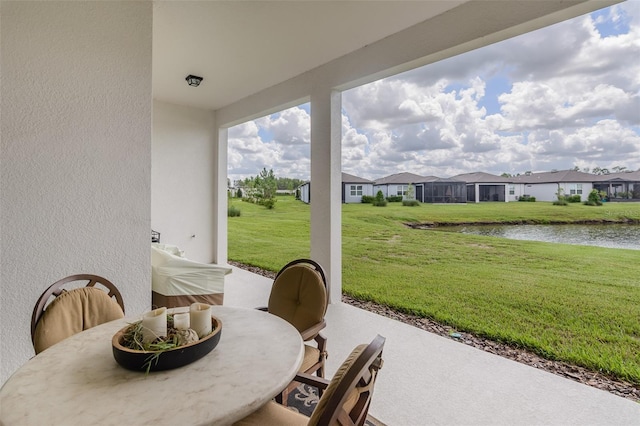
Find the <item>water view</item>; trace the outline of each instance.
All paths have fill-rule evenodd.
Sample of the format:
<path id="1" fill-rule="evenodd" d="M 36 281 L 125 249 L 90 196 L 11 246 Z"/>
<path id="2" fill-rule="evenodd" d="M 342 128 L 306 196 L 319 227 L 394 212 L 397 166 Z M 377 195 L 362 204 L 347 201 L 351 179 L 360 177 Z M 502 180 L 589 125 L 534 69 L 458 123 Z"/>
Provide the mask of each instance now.
<path id="1" fill-rule="evenodd" d="M 606 225 L 498 225 L 464 226 L 438 229 L 442 230 L 455 231 L 470 234 L 500 237 L 511 239 L 549 242 L 582 245 L 589 245 L 610 248 L 618 248 L 640 250 L 640 225 L 610 224 Z"/>

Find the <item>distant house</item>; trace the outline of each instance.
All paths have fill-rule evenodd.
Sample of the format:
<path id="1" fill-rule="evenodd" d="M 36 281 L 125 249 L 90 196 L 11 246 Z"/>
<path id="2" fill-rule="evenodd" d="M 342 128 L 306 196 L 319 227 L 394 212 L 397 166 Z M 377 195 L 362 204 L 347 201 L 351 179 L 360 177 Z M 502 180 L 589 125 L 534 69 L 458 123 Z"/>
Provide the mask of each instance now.
<path id="1" fill-rule="evenodd" d="M 556 171 L 536 173 L 529 173 L 511 178 L 512 182 L 514 186 L 509 195 L 510 199 L 516 200 L 525 195 L 534 197 L 539 201 L 552 201 L 556 200 L 558 191 L 562 190 L 565 196 L 576 195 L 580 195 L 582 200 L 586 200 L 593 187 L 593 182 L 597 180 L 598 176 L 591 174 L 573 170 L 565 170 L 561 171 Z"/>
<path id="2" fill-rule="evenodd" d="M 406 197 L 409 185 L 414 185 L 419 182 L 423 182 L 431 178 L 438 179 L 435 177 L 426 177 L 407 172 L 403 172 L 387 176 L 374 181 L 373 192 L 374 196 L 381 190 L 385 198 L 391 196 L 401 196 Z"/>
<path id="3" fill-rule="evenodd" d="M 593 188 L 606 193 L 609 200 L 616 200 L 631 199 L 636 200 L 640 199 L 640 169 L 639 171 L 614 173 L 603 175 L 593 176 Z"/>
<path id="4" fill-rule="evenodd" d="M 373 190 L 373 181 L 362 178 L 342 172 L 342 203 L 362 203 L 362 196 L 370 196 L 374 195 Z M 307 204 L 310 203 L 310 182 L 308 181 L 298 187 L 299 199 Z"/>
<path id="5" fill-rule="evenodd" d="M 466 182 L 466 190 L 467 192 L 466 201 L 475 203 L 488 201 L 509 202 L 509 193 L 515 189 L 511 183 L 511 179 L 483 172 L 472 172 L 474 173 L 459 174 L 452 178 Z"/>
<path id="6" fill-rule="evenodd" d="M 310 202 L 310 181 L 307 181 L 300 185 L 297 189 L 298 196 L 299 200 L 304 202 L 305 203 L 309 204 Z"/>
<path id="7" fill-rule="evenodd" d="M 467 203 L 467 197 L 466 184 L 464 181 L 451 178 L 440 178 L 431 176 L 427 177 L 415 184 L 415 196 L 418 201 L 426 203 Z"/>
<path id="8" fill-rule="evenodd" d="M 374 194 L 373 190 L 375 182 L 352 175 L 342 172 L 342 203 L 362 203 L 362 196 L 373 196 Z"/>

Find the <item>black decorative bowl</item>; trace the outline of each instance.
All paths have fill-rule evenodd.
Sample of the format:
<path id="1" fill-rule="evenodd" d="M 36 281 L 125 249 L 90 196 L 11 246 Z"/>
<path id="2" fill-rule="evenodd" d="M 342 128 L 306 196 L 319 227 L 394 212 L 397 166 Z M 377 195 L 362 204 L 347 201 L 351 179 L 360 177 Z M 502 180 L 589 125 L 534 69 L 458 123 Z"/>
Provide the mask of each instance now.
<path id="1" fill-rule="evenodd" d="M 127 369 L 135 371 L 160 371 L 178 368 L 193 362 L 203 357 L 213 350 L 217 345 L 221 337 L 222 323 L 218 318 L 212 316 L 212 333 L 196 342 L 175 348 L 163 351 L 148 351 L 136 350 L 123 346 L 123 336 L 130 326 L 125 327 L 119 331 L 113 336 L 112 341 L 113 354 L 115 359 L 118 364 Z M 151 358 L 159 353 L 157 359 Z"/>

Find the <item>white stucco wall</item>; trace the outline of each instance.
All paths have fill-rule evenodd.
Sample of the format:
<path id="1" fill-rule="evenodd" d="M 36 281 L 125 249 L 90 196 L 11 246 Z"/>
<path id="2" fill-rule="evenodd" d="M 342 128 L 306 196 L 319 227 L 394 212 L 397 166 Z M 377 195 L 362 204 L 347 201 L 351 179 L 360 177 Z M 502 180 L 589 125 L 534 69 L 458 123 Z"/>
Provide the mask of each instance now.
<path id="1" fill-rule="evenodd" d="M 562 182 L 560 183 L 542 183 L 538 184 L 534 183 L 530 184 L 515 184 L 515 194 L 510 199 L 515 200 L 515 198 L 526 194 L 535 197 L 537 201 L 544 201 L 551 202 L 557 200 L 558 187 L 563 188 L 565 196 L 571 196 L 570 190 L 572 185 L 577 185 L 577 183 Z M 586 200 L 593 187 L 592 183 L 586 182 L 582 182 L 582 192 L 581 197 L 582 201 Z"/>
<path id="2" fill-rule="evenodd" d="M 362 196 L 373 196 L 373 184 L 367 183 L 344 183 L 345 199 L 344 203 L 362 203 Z M 352 196 L 351 193 L 351 186 L 362 186 L 362 195 Z"/>
<path id="3" fill-rule="evenodd" d="M 213 262 L 213 223 L 214 207 L 213 190 L 216 128 L 214 112 L 207 110 L 154 101 L 153 125 L 152 160 L 151 227 L 161 233 L 161 243 L 176 245 L 185 251 L 185 257 L 196 261 L 208 263 Z"/>
<path id="4" fill-rule="evenodd" d="M 77 273 L 94 273 L 110 279 L 122 292 L 127 314 L 141 313 L 150 306 L 150 189 L 152 102 L 151 76 L 152 34 L 152 2 L 4 2 L 0 3 L 1 70 L 0 217 L 0 292 L 0 335 L 1 383 L 34 354 L 30 338 L 30 323 L 33 307 L 43 290 L 58 279 Z"/>

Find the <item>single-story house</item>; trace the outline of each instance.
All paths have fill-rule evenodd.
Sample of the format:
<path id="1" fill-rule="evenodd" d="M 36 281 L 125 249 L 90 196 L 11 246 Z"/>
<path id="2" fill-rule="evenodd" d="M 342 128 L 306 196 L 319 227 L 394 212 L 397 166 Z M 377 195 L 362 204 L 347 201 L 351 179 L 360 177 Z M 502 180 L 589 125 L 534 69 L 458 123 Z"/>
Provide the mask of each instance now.
<path id="1" fill-rule="evenodd" d="M 636 200 L 640 199 L 640 170 L 637 171 L 623 172 L 604 175 L 594 176 L 593 188 L 606 193 L 609 200 L 616 200 L 631 199 Z"/>
<path id="2" fill-rule="evenodd" d="M 362 203 L 362 196 L 374 196 L 373 188 L 374 182 L 369 180 L 352 175 L 342 172 L 342 203 Z"/>
<path id="3" fill-rule="evenodd" d="M 405 172 L 393 174 L 374 181 L 373 190 L 374 195 L 381 191 L 385 197 L 394 196 L 401 196 L 405 197 L 409 188 L 409 185 L 414 185 L 419 182 L 423 182 L 431 178 L 435 179 L 437 178 L 432 176 L 428 177 L 422 176 L 416 174 Z"/>
<path id="4" fill-rule="evenodd" d="M 466 182 L 467 196 L 466 198 L 467 202 L 483 202 L 490 201 L 509 202 L 508 192 L 513 190 L 511 183 L 511 179 L 483 172 L 473 172 L 454 176 L 452 178 Z"/>
<path id="5" fill-rule="evenodd" d="M 373 188 L 374 182 L 369 180 L 342 172 L 342 203 L 362 203 L 362 196 L 374 196 Z M 310 203 L 311 185 L 310 180 L 300 185 L 297 190 L 299 199 L 307 204 Z"/>
<path id="6" fill-rule="evenodd" d="M 563 170 L 537 173 L 529 173 L 511 178 L 513 186 L 513 191 L 510 187 L 509 194 L 509 200 L 516 200 L 525 195 L 535 197 L 537 201 L 552 201 L 556 200 L 558 191 L 562 190 L 565 196 L 580 195 L 582 200 L 586 200 L 593 187 L 593 182 L 597 180 L 597 176 L 592 174 L 587 173 L 574 170 Z"/>
<path id="7" fill-rule="evenodd" d="M 311 190 L 310 185 L 310 181 L 306 181 L 297 188 L 297 195 L 298 199 L 308 204 L 310 203 L 310 192 Z"/>

